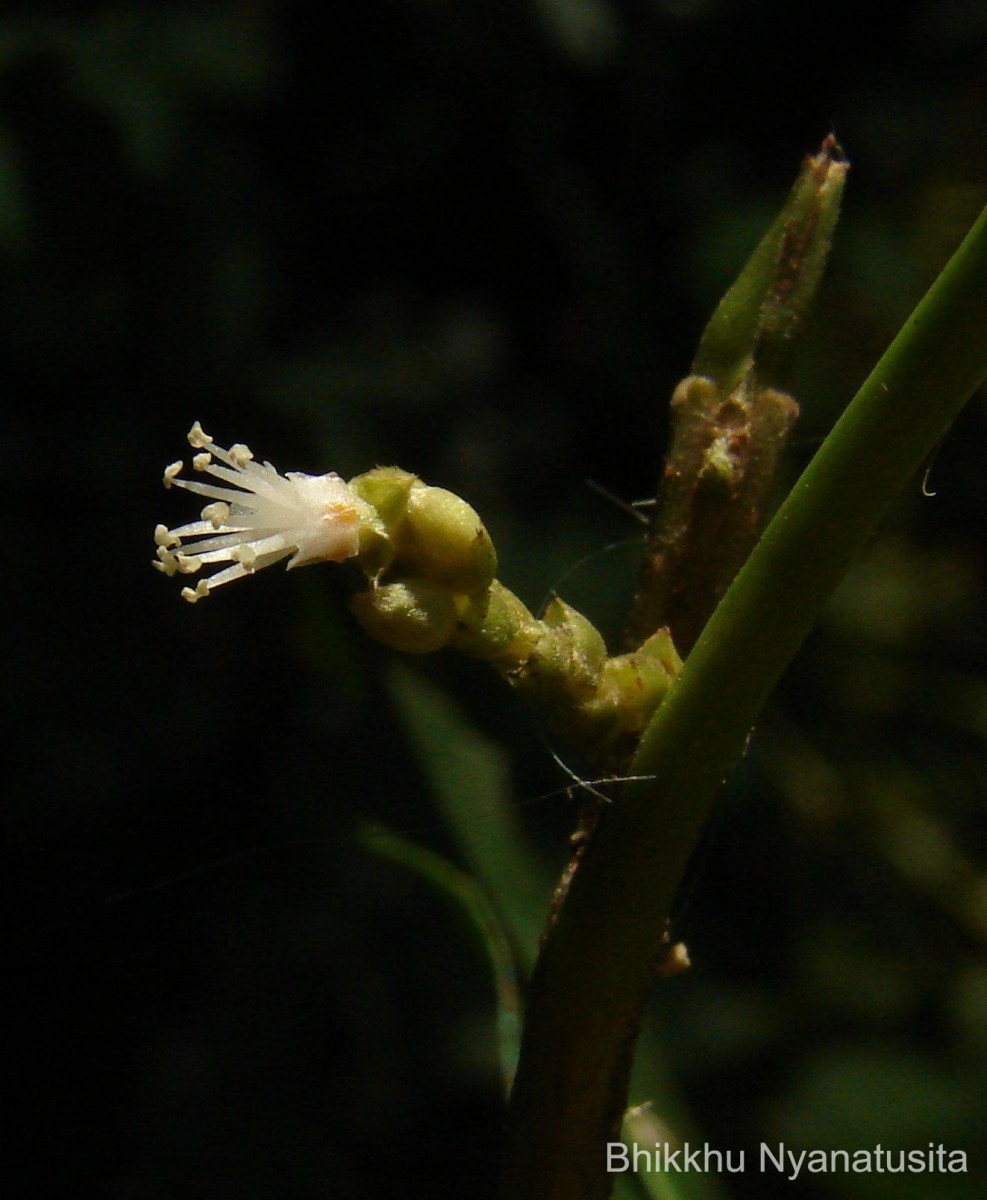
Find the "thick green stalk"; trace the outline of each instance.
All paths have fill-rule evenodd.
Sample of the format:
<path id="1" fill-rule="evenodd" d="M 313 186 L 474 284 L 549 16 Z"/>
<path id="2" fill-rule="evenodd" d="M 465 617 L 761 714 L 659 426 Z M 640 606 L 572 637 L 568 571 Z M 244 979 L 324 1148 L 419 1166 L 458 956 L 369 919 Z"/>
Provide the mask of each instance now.
<path id="1" fill-rule="evenodd" d="M 510 938 L 523 975 L 531 974 L 552 890 L 551 881 L 529 846 L 510 792 L 506 752 L 473 729 L 453 701 L 425 678 L 397 663 L 390 672 L 391 692 L 434 798 L 472 877 L 490 896 Z M 643 1128 L 652 1130 L 660 1122 L 685 1137 L 696 1134 L 670 1079 L 655 1031 L 645 1028 L 640 1039 L 633 1084 L 637 1097 L 650 1103 L 647 1113 L 628 1114 L 623 1133 L 628 1142 Z M 680 1179 L 658 1173 L 639 1177 L 623 1176 L 614 1192 L 625 1200 L 644 1191 L 655 1200 L 718 1200 L 722 1193 L 714 1176 L 692 1174 Z M 514 1014 L 501 1006 L 501 1033 Z M 503 973 L 491 955 L 498 978 Z"/>
<path id="2" fill-rule="evenodd" d="M 888 349 L 797 484 L 723 599 L 642 738 L 630 772 L 656 779 L 628 785 L 602 817 L 544 946 L 533 980 L 519 1070 L 513 1093 L 501 1200 L 604 1200 L 613 1181 L 605 1173 L 605 1143 L 615 1137 L 625 1100 L 632 1052 L 676 886 L 721 781 L 739 757 L 749 730 L 771 690 L 853 558 L 987 372 L 987 210 Z"/>

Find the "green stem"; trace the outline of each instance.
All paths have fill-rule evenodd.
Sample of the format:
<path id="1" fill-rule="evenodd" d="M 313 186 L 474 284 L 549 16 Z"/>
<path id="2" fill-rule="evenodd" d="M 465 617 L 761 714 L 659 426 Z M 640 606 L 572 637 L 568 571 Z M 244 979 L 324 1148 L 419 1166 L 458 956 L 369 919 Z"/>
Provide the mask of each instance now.
<path id="1" fill-rule="evenodd" d="M 533 979 L 518 1075 L 513 1093 L 501 1200 L 604 1200 L 613 1181 L 605 1173 L 605 1143 L 614 1137 L 624 1105 L 632 1051 L 675 889 L 718 788 L 737 758 L 764 702 L 853 558 L 985 375 L 987 366 L 987 209 L 888 349 L 789 496 L 713 615 L 678 678 L 644 733 L 630 773 L 655 779 L 627 785 L 600 821 L 546 942 Z"/>

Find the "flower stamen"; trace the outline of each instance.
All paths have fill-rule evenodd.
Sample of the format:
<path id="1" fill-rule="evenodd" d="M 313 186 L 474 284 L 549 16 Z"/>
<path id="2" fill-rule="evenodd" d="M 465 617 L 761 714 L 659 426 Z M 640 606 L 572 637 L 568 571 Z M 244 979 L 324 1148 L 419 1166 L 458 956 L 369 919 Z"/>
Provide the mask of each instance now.
<path id="1" fill-rule="evenodd" d="M 188 434 L 189 445 L 198 452 L 191 458 L 194 471 L 213 477 L 218 483 L 187 480 L 179 477 L 184 465 L 180 459 L 164 468 L 164 486 L 176 486 L 206 498 L 200 519 L 172 529 L 159 524 L 153 533 L 158 555 L 152 566 L 167 575 L 190 574 L 216 562 L 229 564 L 180 593 L 193 604 L 217 587 L 287 558 L 287 568 L 323 561 L 340 562 L 359 554 L 361 524 L 376 520 L 376 512 L 335 473 L 315 476 L 290 471 L 283 476 L 269 463 L 257 463 L 248 446 L 238 443 L 224 450 L 195 422 Z"/>

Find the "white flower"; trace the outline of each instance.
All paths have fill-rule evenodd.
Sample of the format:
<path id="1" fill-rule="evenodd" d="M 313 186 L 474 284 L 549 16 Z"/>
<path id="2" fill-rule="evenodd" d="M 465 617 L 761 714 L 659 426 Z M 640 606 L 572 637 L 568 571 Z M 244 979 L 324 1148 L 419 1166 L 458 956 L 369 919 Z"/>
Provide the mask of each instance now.
<path id="1" fill-rule="evenodd" d="M 212 563 L 232 564 L 182 590 L 182 596 L 193 604 L 215 588 L 288 557 L 288 568 L 320 561 L 341 562 L 359 553 L 361 520 L 372 515 L 370 508 L 335 472 L 317 477 L 291 471 L 281 476 L 270 463 L 255 463 L 251 451 L 241 443 L 224 450 L 195 422 L 187 437 L 195 451 L 193 468 L 233 486 L 179 479 L 183 464 L 180 460 L 164 468 L 164 487 L 177 486 L 209 498 L 200 519 L 173 529 L 158 524 L 154 533 L 158 556 L 152 565 L 170 576 L 177 572 L 191 574 Z"/>

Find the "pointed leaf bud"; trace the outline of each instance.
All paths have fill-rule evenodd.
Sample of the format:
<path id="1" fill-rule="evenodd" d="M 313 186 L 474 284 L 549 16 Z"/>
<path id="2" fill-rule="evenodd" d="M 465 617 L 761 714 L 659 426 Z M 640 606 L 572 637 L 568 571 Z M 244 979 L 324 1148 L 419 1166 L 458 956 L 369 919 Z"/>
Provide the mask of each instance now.
<path id="1" fill-rule="evenodd" d="M 816 155 L 807 157 L 783 208 L 716 309 L 701 339 L 693 365 L 694 374 L 712 377 L 726 395 L 754 368 L 761 383 L 784 387 L 792 338 L 814 297 L 828 255 L 849 167 L 835 138 L 829 134 Z"/>
<path id="2" fill-rule="evenodd" d="M 631 647 L 662 625 L 670 625 L 677 647 L 687 653 L 756 541 L 765 520 L 779 458 L 798 413 L 796 402 L 779 387 L 788 369 L 793 337 L 815 294 L 828 254 L 848 167 L 833 136 L 826 137 L 818 154 L 807 158 L 782 211 L 720 303 L 701 337 L 691 375 L 681 382 L 673 395 L 671 441 L 638 585 L 624 640 Z"/>

